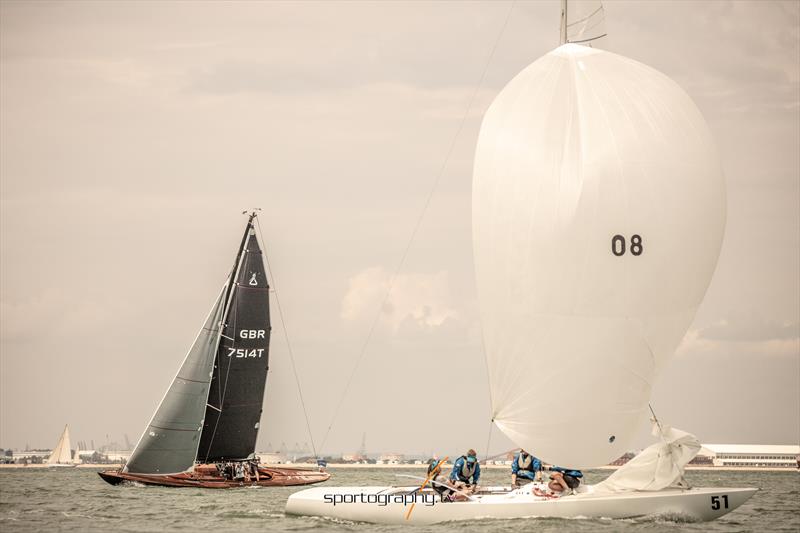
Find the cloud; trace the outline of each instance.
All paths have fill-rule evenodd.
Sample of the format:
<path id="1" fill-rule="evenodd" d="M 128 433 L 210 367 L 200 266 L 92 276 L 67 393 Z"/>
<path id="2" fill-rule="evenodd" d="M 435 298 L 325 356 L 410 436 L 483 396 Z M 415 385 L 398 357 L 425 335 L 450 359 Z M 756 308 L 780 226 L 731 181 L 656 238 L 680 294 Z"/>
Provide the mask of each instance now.
<path id="1" fill-rule="evenodd" d="M 777 322 L 751 312 L 734 312 L 729 318 L 723 319 L 708 327 L 702 328 L 697 331 L 698 339 L 715 340 L 733 342 L 761 342 L 797 339 L 800 335 L 800 321 L 789 321 Z"/>
<path id="2" fill-rule="evenodd" d="M 676 357 L 687 358 L 699 357 L 714 358 L 722 358 L 728 360 L 736 358 L 800 358 L 800 337 L 796 336 L 792 337 L 757 339 L 715 339 L 704 337 L 702 329 L 691 329 L 687 334 L 676 351 Z"/>
<path id="3" fill-rule="evenodd" d="M 419 327 L 426 329 L 436 328 L 443 325 L 449 318 L 456 318 L 459 313 L 453 308 L 447 271 L 441 271 L 435 274 L 415 273 L 398 275 L 392 284 L 390 274 L 381 267 L 372 267 L 364 270 L 349 279 L 349 287 L 342 301 L 340 317 L 349 322 L 374 320 L 374 314 L 383 302 L 380 321 L 389 326 L 395 334 L 405 322 L 411 321 Z M 391 283 L 391 290 L 387 298 L 387 293 Z"/>

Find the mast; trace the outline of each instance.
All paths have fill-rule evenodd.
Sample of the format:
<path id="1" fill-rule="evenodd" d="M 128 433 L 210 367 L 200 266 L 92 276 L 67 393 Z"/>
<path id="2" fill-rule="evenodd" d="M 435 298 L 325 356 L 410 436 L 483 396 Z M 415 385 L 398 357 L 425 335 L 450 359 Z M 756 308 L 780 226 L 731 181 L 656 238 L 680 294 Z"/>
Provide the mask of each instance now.
<path id="1" fill-rule="evenodd" d="M 224 310 L 218 326 L 216 354 L 207 399 L 202 431 L 195 461 L 200 462 L 223 460 L 243 460 L 253 455 L 259 427 L 268 370 L 270 333 L 269 288 L 262 252 L 257 239 L 254 223 L 258 209 L 254 209 L 250 214 L 225 291 Z"/>
<path id="2" fill-rule="evenodd" d="M 235 286 L 235 282 L 240 265 L 241 259 L 251 230 L 254 230 L 253 221 L 256 216 L 256 212 L 254 209 L 249 215 L 249 219 L 242 238 L 240 244 L 231 272 L 224 300 L 225 304 L 224 303 L 225 312 L 223 317 L 227 316 L 231 293 L 232 293 Z"/>
<path id="3" fill-rule="evenodd" d="M 561 0 L 561 9 L 560 32 L 560 37 L 559 46 L 568 43 L 567 34 L 567 0 Z"/>

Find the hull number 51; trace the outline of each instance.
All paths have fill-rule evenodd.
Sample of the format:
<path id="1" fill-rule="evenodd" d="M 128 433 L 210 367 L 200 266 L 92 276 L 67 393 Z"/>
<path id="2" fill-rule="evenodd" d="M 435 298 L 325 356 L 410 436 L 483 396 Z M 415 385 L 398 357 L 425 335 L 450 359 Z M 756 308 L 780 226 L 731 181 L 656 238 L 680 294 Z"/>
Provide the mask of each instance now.
<path id="1" fill-rule="evenodd" d="M 719 510 L 721 507 L 721 503 L 724 507 L 726 510 L 729 506 L 728 501 L 728 495 L 723 495 L 719 496 L 711 496 L 711 510 Z"/>

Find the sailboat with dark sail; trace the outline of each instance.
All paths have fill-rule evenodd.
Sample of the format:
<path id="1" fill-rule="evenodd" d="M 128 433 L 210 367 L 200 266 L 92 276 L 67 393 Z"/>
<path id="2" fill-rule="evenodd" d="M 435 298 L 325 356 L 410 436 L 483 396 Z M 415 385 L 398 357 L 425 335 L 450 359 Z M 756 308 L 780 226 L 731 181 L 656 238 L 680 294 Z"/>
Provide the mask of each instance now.
<path id="1" fill-rule="evenodd" d="M 184 361 L 136 446 L 127 464 L 122 469 L 99 472 L 101 478 L 113 485 L 126 481 L 163 486 L 221 488 L 244 486 L 278 486 L 301 485 L 323 482 L 331 476 L 326 472 L 307 469 L 269 467 L 259 464 L 255 452 L 268 370 L 270 333 L 269 286 L 261 248 L 255 231 L 253 210 L 249 217 L 231 272 Z"/>

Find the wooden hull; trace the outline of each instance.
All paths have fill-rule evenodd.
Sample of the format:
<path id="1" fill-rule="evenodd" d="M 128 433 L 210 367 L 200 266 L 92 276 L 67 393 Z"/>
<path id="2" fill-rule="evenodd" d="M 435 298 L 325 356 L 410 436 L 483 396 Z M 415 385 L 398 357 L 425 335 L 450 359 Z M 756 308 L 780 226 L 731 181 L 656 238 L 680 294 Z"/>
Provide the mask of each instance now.
<path id="1" fill-rule="evenodd" d="M 303 469 L 258 466 L 259 473 L 258 480 L 254 478 L 247 480 L 232 480 L 224 477 L 210 468 L 196 468 L 192 472 L 162 475 L 158 474 L 137 474 L 125 472 L 121 470 L 106 470 L 98 473 L 101 478 L 110 484 L 115 485 L 125 482 L 136 482 L 148 485 L 153 485 L 173 487 L 230 488 L 253 486 L 292 486 L 313 484 L 323 482 L 330 478 L 330 473 Z"/>

